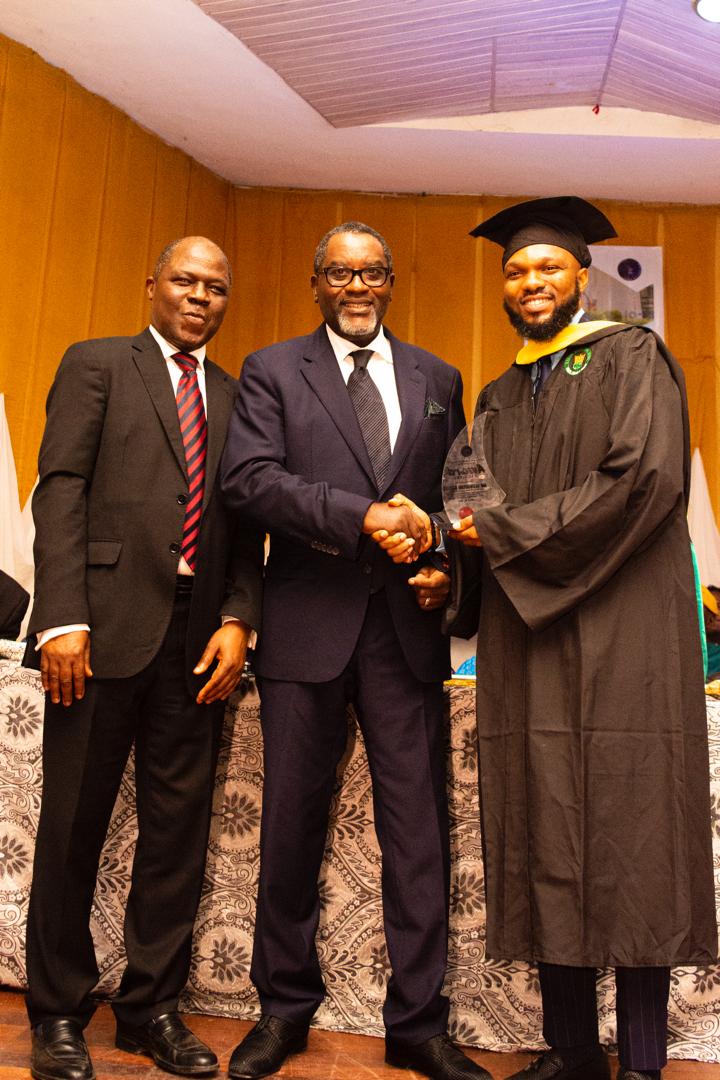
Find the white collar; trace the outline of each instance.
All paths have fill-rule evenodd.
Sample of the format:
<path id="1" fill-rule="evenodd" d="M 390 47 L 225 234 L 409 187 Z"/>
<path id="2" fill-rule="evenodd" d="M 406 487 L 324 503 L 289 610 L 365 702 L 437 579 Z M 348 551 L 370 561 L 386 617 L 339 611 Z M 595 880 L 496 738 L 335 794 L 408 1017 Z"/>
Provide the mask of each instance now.
<path id="1" fill-rule="evenodd" d="M 172 359 L 173 355 L 182 350 L 165 339 L 151 323 L 149 327 L 150 332 L 162 351 L 165 360 Z M 206 352 L 206 346 L 203 345 L 198 348 L 187 353 L 197 359 L 199 368 L 203 371 Z"/>
<path id="2" fill-rule="evenodd" d="M 329 340 L 337 359 L 341 362 L 347 360 L 350 353 L 356 351 L 361 347 L 355 343 L 338 335 L 326 322 L 325 326 Z M 393 359 L 391 346 L 381 324 L 375 337 L 365 348 L 372 350 L 384 361 L 393 364 Z"/>

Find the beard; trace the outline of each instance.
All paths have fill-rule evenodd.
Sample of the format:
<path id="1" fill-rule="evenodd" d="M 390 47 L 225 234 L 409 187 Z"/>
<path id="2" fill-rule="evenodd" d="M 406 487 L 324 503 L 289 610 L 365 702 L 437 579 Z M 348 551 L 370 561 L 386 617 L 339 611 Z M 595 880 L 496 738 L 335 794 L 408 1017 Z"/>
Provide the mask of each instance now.
<path id="1" fill-rule="evenodd" d="M 580 306 L 581 294 L 579 285 L 576 281 L 575 292 L 561 304 L 557 306 L 549 318 L 539 323 L 527 322 L 521 314 L 511 309 L 506 299 L 503 303 L 504 309 L 511 324 L 518 334 L 527 339 L 543 342 L 550 341 L 558 333 L 571 323 Z"/>
<path id="2" fill-rule="evenodd" d="M 347 315 L 340 310 L 337 314 L 337 321 L 341 331 L 342 336 L 352 340 L 355 337 L 366 337 L 369 335 L 375 336 L 378 326 L 378 319 L 377 312 L 372 310 L 361 324 L 358 319 Z"/>

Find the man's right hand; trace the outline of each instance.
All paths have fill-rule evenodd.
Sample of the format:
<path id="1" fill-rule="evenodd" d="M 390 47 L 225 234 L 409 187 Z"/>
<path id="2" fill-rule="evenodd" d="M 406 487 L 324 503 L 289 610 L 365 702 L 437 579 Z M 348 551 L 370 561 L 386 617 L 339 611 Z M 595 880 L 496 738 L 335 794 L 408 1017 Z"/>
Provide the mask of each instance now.
<path id="1" fill-rule="evenodd" d="M 381 538 L 393 537 L 396 543 L 406 538 L 414 543 L 407 545 L 417 551 L 421 550 L 426 536 L 425 528 L 423 524 L 408 505 L 396 505 L 393 501 L 385 503 L 372 503 L 365 516 L 363 523 L 363 533 L 372 535 L 375 542 L 380 542 Z"/>
<path id="2" fill-rule="evenodd" d="M 71 705 L 74 699 L 81 700 L 85 694 L 85 679 L 93 676 L 90 666 L 90 635 L 88 631 L 82 630 L 63 634 L 48 641 L 41 649 L 41 675 L 43 689 L 50 694 L 51 701 L 55 704 Z"/>
<path id="3" fill-rule="evenodd" d="M 430 519 L 426 512 L 401 493 L 397 493 L 385 504 L 373 504 L 367 514 L 377 506 L 391 509 L 404 509 L 410 511 L 414 520 L 414 529 L 406 528 L 404 523 L 401 529 L 385 526 L 377 527 L 371 531 L 372 539 L 381 546 L 395 563 L 409 563 L 414 561 L 423 553 L 433 546 L 433 533 Z M 416 535 L 419 528 L 420 536 Z M 369 531 L 364 527 L 364 532 Z M 365 525 L 368 519 L 366 515 Z"/>

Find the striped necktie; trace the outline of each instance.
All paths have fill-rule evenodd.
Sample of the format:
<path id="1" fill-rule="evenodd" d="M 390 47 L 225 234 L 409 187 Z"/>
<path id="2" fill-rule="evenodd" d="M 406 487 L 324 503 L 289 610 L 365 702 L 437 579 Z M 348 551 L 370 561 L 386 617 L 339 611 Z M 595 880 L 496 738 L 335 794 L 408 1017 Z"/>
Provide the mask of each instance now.
<path id="1" fill-rule="evenodd" d="M 179 420 L 184 449 L 189 488 L 180 554 L 194 573 L 196 568 L 197 554 L 204 489 L 207 446 L 207 424 L 204 406 L 198 383 L 197 370 L 198 361 L 195 357 L 182 353 L 176 353 L 172 357 L 182 370 L 176 396 Z"/>
<path id="2" fill-rule="evenodd" d="M 350 352 L 355 367 L 348 380 L 347 387 L 359 424 L 368 453 L 379 492 L 383 491 L 389 469 L 391 454 L 387 413 L 379 390 L 367 370 L 367 363 L 374 353 L 369 348 Z"/>

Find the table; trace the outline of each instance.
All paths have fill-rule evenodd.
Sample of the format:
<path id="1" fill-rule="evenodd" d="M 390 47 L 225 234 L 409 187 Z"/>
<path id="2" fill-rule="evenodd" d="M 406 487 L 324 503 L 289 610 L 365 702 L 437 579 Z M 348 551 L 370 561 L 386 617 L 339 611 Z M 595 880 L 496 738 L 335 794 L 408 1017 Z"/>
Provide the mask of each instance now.
<path id="1" fill-rule="evenodd" d="M 262 748 L 257 695 L 253 694 L 227 706 L 218 774 L 208 860 L 194 936 L 192 966 L 182 1005 L 185 1010 L 249 1019 L 258 1016 L 258 1001 L 248 978 L 257 879 L 262 778 Z M 477 801 L 474 690 L 462 687 L 449 692 L 448 763 L 452 853 L 451 931 L 446 989 L 451 997 L 451 1034 L 464 1044 L 500 1051 L 542 1047 L 538 973 L 526 964 L 486 960 L 484 949 L 484 889 Z M 382 1035 L 381 1008 L 389 966 L 381 928 L 380 857 L 374 835 L 370 781 L 361 739 L 350 717 L 348 749 L 341 766 L 342 782 L 335 795 L 321 882 L 323 905 L 318 944 L 329 995 L 316 1016 L 316 1026 L 328 1029 Z M 18 659 L 0 659 L 0 984 L 25 987 L 24 928 L 41 791 L 42 695 L 38 673 L 21 668 Z M 133 768 L 130 762 L 119 794 L 102 857 L 92 923 L 101 973 L 100 994 L 109 995 L 117 985 L 123 965 L 122 916 L 134 847 Z M 720 1063 L 720 966 L 673 970 L 670 1010 L 671 1056 Z M 720 896 L 720 702 L 708 698 L 715 872 Z M 614 996 L 612 973 L 602 972 L 599 979 L 601 1038 L 608 1043 L 615 1041 Z"/>

